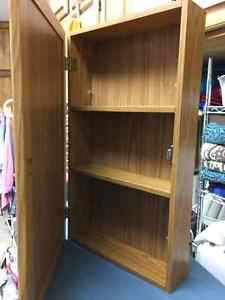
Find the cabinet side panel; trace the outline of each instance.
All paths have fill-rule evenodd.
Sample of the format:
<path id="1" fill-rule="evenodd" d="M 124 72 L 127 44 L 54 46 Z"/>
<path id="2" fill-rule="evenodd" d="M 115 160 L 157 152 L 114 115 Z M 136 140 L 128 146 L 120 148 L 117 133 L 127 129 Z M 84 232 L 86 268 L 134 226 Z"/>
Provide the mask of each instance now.
<path id="1" fill-rule="evenodd" d="M 191 215 L 192 191 L 195 151 L 195 147 L 197 130 L 197 121 L 199 94 L 203 53 L 203 46 L 205 18 L 204 11 L 190 1 L 184 1 L 182 10 L 179 57 L 177 87 L 177 111 L 175 120 L 174 141 L 174 151 L 172 175 L 173 184 L 172 193 L 170 204 L 169 229 L 169 245 L 168 268 L 167 288 L 169 292 L 176 287 L 186 276 L 188 272 L 189 250 L 189 235 Z"/>
<path id="2" fill-rule="evenodd" d="M 18 256 L 20 300 L 42 299 L 55 265 L 56 260 L 64 238 L 64 101 L 64 78 L 63 71 L 64 41 L 45 14 L 47 6 L 43 12 L 40 5 L 44 1 L 23 1 L 11 0 L 11 41 L 13 84 L 13 94 L 15 106 L 16 169 L 18 235 Z"/>

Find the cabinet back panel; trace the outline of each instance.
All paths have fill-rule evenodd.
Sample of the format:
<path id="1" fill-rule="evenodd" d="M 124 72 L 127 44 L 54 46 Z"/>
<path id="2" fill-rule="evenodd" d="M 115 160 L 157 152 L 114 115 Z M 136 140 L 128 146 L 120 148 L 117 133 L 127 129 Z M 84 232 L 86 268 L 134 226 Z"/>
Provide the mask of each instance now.
<path id="1" fill-rule="evenodd" d="M 72 167 L 85 163 L 92 163 L 123 170 L 137 174 L 165 179 L 170 179 L 171 167 L 171 162 L 166 159 L 167 147 L 173 143 L 173 132 L 174 114 L 126 113 L 72 112 L 72 121 L 73 131 L 72 129 L 71 159 Z"/>
<path id="2" fill-rule="evenodd" d="M 76 191 L 72 203 L 71 233 L 72 239 L 77 239 L 81 234 L 87 236 L 101 235 L 128 245 L 144 252 L 155 258 L 166 261 L 167 255 L 167 247 L 168 221 L 168 200 L 157 196 L 104 182 L 75 175 L 74 180 L 80 183 L 76 185 Z M 79 185 L 83 181 L 83 188 Z"/>
<path id="3" fill-rule="evenodd" d="M 153 114 L 131 113 L 94 113 L 93 119 L 92 150 L 92 163 L 103 164 L 110 167 L 121 169 L 138 174 L 166 179 L 170 179 L 171 163 L 166 159 L 167 147 L 173 143 L 173 114 Z"/>
<path id="4" fill-rule="evenodd" d="M 149 32 L 131 36 L 121 39 L 113 39 L 106 42 L 104 41 L 86 45 L 84 41 L 80 40 L 73 41 L 76 49 L 74 53 L 77 59 L 78 67 L 73 76 L 76 87 L 72 85 L 72 105 L 76 106 L 89 104 L 95 106 L 115 106 L 168 105 L 172 105 L 176 104 L 175 96 L 179 40 L 179 26 L 175 25 L 166 28 L 160 29 Z"/>

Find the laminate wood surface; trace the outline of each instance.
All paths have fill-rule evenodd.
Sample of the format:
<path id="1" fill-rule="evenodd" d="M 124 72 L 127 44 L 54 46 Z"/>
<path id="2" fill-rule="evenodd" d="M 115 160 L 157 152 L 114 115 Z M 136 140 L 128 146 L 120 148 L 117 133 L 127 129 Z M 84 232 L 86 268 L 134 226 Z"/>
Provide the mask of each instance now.
<path id="1" fill-rule="evenodd" d="M 186 277 L 188 273 L 188 265 L 190 254 L 189 245 L 190 233 L 190 226 L 192 203 L 192 191 L 196 143 L 198 114 L 198 107 L 203 57 L 203 50 L 205 30 L 205 13 L 194 2 L 188 1 L 184 1 L 182 11 L 181 23 L 180 42 L 177 82 L 177 111 L 175 119 L 174 132 L 174 147 L 172 177 L 172 196 L 170 200 L 169 226 L 168 245 L 169 248 L 168 257 L 167 291 L 171 291 L 177 287 Z"/>
<path id="2" fill-rule="evenodd" d="M 41 10 L 37 3 L 47 6 L 45 2 L 28 0 L 21 1 L 11 0 L 11 40 L 12 60 L 13 94 L 15 108 L 16 166 L 18 238 L 19 300 L 42 300 L 44 291 L 51 277 L 64 237 L 64 41 L 62 36 L 58 34 L 58 30 L 54 26 L 53 22 L 49 22 L 49 18 L 44 15 L 45 9 Z"/>
<path id="3" fill-rule="evenodd" d="M 206 35 L 204 51 L 204 56 L 207 57 L 211 56 L 215 58 L 215 59 L 219 59 L 223 60 L 225 56 L 225 26 L 224 26 L 220 28 L 212 31 L 207 32 Z"/>
<path id="4" fill-rule="evenodd" d="M 87 105 L 97 107 L 109 107 L 114 108 L 119 107 L 135 107 L 158 107 L 159 111 L 164 109 L 164 107 L 175 107 L 175 100 L 177 69 L 179 40 L 179 26 L 174 25 L 169 27 L 152 31 L 143 34 L 135 35 L 125 38 L 108 40 L 106 44 L 103 40 L 93 44 L 85 41 L 70 40 L 74 49 L 72 56 L 76 58 L 77 62 L 77 67 L 75 71 L 71 73 L 71 83 L 76 83 L 76 90 L 71 86 L 71 106 L 83 106 Z"/>
<path id="5" fill-rule="evenodd" d="M 72 173 L 71 178 L 74 199 L 71 201 L 70 220 L 70 230 L 71 238 L 79 240 L 78 234 L 82 234 L 88 237 L 100 234 L 122 244 L 127 245 L 143 252 L 155 259 L 165 262 L 167 261 L 167 246 L 168 224 L 168 212 L 169 204 L 168 199 L 158 196 L 99 180 Z M 101 253 L 101 245 L 99 244 L 95 250 Z M 113 261 L 113 253 L 109 252 L 108 255 Z"/>
<path id="6" fill-rule="evenodd" d="M 5 23 L 1 24 L 1 21 L 0 23 L 0 70 L 9 70 L 10 68 L 10 50 L 9 33 L 9 24 Z"/>
<path id="7" fill-rule="evenodd" d="M 76 167 L 74 171 L 95 178 L 107 181 L 116 184 L 151 193 L 157 195 L 166 197 L 170 198 L 171 189 L 171 185 L 169 180 L 165 180 L 158 178 L 149 177 L 141 175 L 134 174 L 130 172 L 123 171 L 116 169 L 106 167 L 99 165 L 85 165 Z"/>
<path id="8" fill-rule="evenodd" d="M 172 105 L 168 106 L 157 105 L 147 106 L 144 105 L 140 106 L 96 106 L 92 105 L 88 106 L 89 105 L 84 105 L 82 106 L 73 106 L 71 107 L 71 111 L 90 111 L 109 112 L 137 112 L 156 113 L 174 113 L 175 111 L 175 106 Z"/>
<path id="9" fill-rule="evenodd" d="M 60 38 L 64 40 L 65 38 L 65 33 L 63 28 L 58 21 L 52 11 L 47 1 L 45 0 L 32 0 L 39 9 L 45 17 L 45 18 L 49 23 L 54 31 L 57 33 Z"/>
<path id="10" fill-rule="evenodd" d="M 133 16 L 119 18 L 118 20 L 101 25 L 93 26 L 89 28 L 84 28 L 71 35 L 79 39 L 80 37 L 89 39 L 94 40 L 99 40 L 110 39 L 116 37 L 125 37 L 126 35 L 135 34 L 148 31 L 152 29 L 168 26 L 172 24 L 180 24 L 181 8 L 181 1 L 176 1 L 163 5 L 150 9 L 146 12 L 132 15 Z"/>
<path id="11" fill-rule="evenodd" d="M 71 167 L 75 168 L 80 165 L 85 164 L 95 164 L 136 174 L 163 180 L 169 180 L 171 177 L 171 161 L 167 161 L 167 149 L 173 142 L 173 132 L 174 114 L 156 114 L 134 113 L 120 113 L 82 112 L 73 112 L 71 116 L 72 122 L 71 147 Z"/>
<path id="12" fill-rule="evenodd" d="M 10 52 L 9 31 L 9 23 L 7 22 L 0 22 L 0 106 L 2 106 L 4 102 L 8 99 L 12 97 L 11 77 L 10 66 Z"/>
<path id="13" fill-rule="evenodd" d="M 71 37 L 70 53 L 75 62 L 70 73 L 70 132 L 70 234 L 71 238 L 79 241 L 98 253 L 159 285 L 170 292 L 186 277 L 188 270 L 189 245 L 188 245 L 191 213 L 192 185 L 194 163 L 195 141 L 197 122 L 199 92 L 201 73 L 205 15 L 203 10 L 189 0 L 181 2 L 177 1 L 163 8 L 158 8 L 138 17 L 117 21 L 112 24 L 82 30 Z M 143 262 L 140 256 L 136 256 L 138 265 L 126 253 L 128 245 L 134 251 L 142 251 L 145 255 L 165 263 L 166 272 L 159 278 L 157 266 L 156 273 L 150 269 L 146 259 L 146 268 L 137 266 Z M 172 162 L 167 160 L 167 150 L 170 145 L 174 146 Z M 171 192 L 164 192 L 165 182 L 171 184 Z M 138 184 L 144 191 L 137 190 Z"/>
<path id="14" fill-rule="evenodd" d="M 146 253 L 124 244 L 114 240 L 107 236 L 102 236 L 98 234 L 94 233 L 89 235 L 83 234 L 78 235 L 79 242 L 97 253 L 119 265 L 124 267 L 130 271 L 140 276 L 149 281 L 151 281 L 164 288 L 166 283 L 166 263 L 162 261 L 155 259 Z"/>
<path id="15" fill-rule="evenodd" d="M 207 14 L 206 15 L 206 30 L 207 32 L 216 30 L 217 29 L 225 26 L 225 2 L 222 0 L 218 4 L 211 6 L 206 9 Z"/>

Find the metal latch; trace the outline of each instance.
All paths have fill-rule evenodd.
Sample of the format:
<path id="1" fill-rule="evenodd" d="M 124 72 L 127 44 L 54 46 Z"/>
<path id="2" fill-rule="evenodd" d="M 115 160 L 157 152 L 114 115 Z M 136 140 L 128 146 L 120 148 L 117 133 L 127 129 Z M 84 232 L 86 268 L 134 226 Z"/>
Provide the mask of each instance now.
<path id="1" fill-rule="evenodd" d="M 66 218 L 64 219 L 69 218 L 69 207 L 65 207 L 64 210 L 64 218 Z"/>
<path id="2" fill-rule="evenodd" d="M 77 68 L 77 62 L 75 58 L 68 56 L 69 57 L 65 57 L 65 64 L 64 62 L 65 66 L 65 70 L 68 71 L 75 71 Z"/>
<path id="3" fill-rule="evenodd" d="M 173 150 L 174 146 L 172 145 L 170 145 L 167 150 L 167 154 L 166 157 L 168 161 L 172 161 L 173 157 Z"/>

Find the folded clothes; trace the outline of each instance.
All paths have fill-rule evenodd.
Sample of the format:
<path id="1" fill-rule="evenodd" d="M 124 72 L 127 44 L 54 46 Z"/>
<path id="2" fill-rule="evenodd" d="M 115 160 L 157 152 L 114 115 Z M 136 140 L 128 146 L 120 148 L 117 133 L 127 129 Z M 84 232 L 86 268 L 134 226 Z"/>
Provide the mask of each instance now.
<path id="1" fill-rule="evenodd" d="M 217 218 L 220 220 L 225 220 L 225 204 L 221 209 L 219 213 Z"/>
<path id="2" fill-rule="evenodd" d="M 207 213 L 211 204 L 211 203 L 213 200 L 213 194 L 209 193 L 208 193 L 204 195 L 202 206 L 203 206 L 202 209 L 202 214 L 203 216 L 207 216 Z"/>
<path id="3" fill-rule="evenodd" d="M 209 123 L 204 132 L 204 137 L 203 135 L 204 142 L 209 143 L 220 144 L 225 145 L 225 125 L 223 125 L 216 123 Z"/>
<path id="4" fill-rule="evenodd" d="M 220 213 L 222 208 L 223 208 L 223 205 L 213 201 L 211 201 L 211 202 L 206 213 L 206 216 L 210 218 L 217 219 Z"/>
<path id="5" fill-rule="evenodd" d="M 225 172 L 225 163 L 223 162 L 214 161 L 210 160 L 210 161 L 205 160 L 204 162 L 203 160 L 203 166 L 208 169 L 214 171 L 221 172 Z"/>
<path id="6" fill-rule="evenodd" d="M 201 156 L 203 160 L 216 161 L 220 162 L 224 162 L 225 164 L 225 146 L 221 145 L 218 145 L 210 143 L 204 143 L 202 147 Z"/>
<path id="7" fill-rule="evenodd" d="M 203 180 L 207 180 L 215 182 L 217 182 L 225 184 L 225 173 L 218 172 L 209 170 L 210 169 L 203 168 L 200 172 L 200 178 Z"/>
<path id="8" fill-rule="evenodd" d="M 225 185 L 224 185 L 220 183 L 216 183 L 212 182 L 213 183 L 210 183 L 209 191 L 212 193 L 224 198 L 225 198 Z"/>
<path id="9" fill-rule="evenodd" d="M 215 219 L 221 220 L 225 220 L 225 202 L 220 202 L 217 196 L 217 195 L 210 193 L 206 193 L 204 196 L 203 201 L 202 214 L 203 216 Z M 207 224 L 207 220 L 205 220 L 206 225 Z"/>

